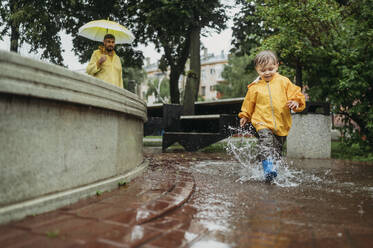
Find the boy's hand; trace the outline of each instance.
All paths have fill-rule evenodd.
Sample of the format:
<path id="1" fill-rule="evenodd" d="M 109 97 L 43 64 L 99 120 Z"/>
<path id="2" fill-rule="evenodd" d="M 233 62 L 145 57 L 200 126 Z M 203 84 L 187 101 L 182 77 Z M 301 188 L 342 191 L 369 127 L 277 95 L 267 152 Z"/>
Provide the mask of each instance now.
<path id="1" fill-rule="evenodd" d="M 289 100 L 287 103 L 287 106 L 292 110 L 297 109 L 299 107 L 299 103 L 298 102 L 293 100 Z"/>
<path id="2" fill-rule="evenodd" d="M 240 120 L 240 127 L 244 127 L 245 124 L 248 123 L 249 119 L 246 117 L 242 117 Z"/>

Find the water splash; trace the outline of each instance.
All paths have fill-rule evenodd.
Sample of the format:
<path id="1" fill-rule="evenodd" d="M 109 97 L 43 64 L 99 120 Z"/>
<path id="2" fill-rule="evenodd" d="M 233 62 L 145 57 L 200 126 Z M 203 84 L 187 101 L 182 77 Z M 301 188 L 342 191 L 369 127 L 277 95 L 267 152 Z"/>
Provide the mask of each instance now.
<path id="1" fill-rule="evenodd" d="M 242 183 L 248 181 L 264 181 L 264 175 L 261 162 L 258 156 L 261 150 L 270 149 L 269 147 L 259 147 L 258 140 L 255 136 L 255 131 L 252 126 L 248 129 L 229 127 L 229 130 L 236 135 L 231 135 L 227 140 L 227 145 L 226 149 L 228 153 L 234 156 L 241 166 L 240 177 L 236 180 Z M 300 170 L 291 167 L 292 163 L 289 162 L 279 154 L 274 154 L 274 168 L 277 172 L 278 176 L 274 180 L 274 184 L 283 187 L 295 187 L 299 185 L 304 181 L 310 181 L 315 182 L 323 180 L 315 175 L 307 175 Z"/>

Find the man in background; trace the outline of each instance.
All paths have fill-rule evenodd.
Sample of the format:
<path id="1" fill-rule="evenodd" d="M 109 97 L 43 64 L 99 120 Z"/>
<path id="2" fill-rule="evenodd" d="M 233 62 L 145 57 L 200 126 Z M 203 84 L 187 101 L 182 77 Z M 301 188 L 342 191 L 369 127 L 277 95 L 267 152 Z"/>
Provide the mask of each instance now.
<path id="1" fill-rule="evenodd" d="M 103 80 L 118 87 L 123 88 L 122 69 L 120 58 L 116 54 L 114 50 L 115 46 L 115 39 L 114 35 L 110 34 L 106 34 L 103 41 L 103 46 L 99 46 L 99 49 L 95 50 L 92 55 L 89 63 L 86 69 L 86 71 L 88 74 Z"/>

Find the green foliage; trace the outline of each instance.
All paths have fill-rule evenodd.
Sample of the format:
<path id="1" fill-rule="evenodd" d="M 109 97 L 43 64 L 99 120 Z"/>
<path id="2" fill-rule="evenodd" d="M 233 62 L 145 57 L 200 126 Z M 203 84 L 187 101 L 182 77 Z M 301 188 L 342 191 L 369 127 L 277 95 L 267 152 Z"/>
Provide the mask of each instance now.
<path id="1" fill-rule="evenodd" d="M 118 187 L 121 187 L 126 185 L 127 184 L 125 180 L 120 181 L 118 183 Z"/>
<path id="2" fill-rule="evenodd" d="M 70 7 L 67 11 L 68 15 L 64 23 L 64 26 L 67 34 L 71 34 L 73 37 L 73 50 L 79 57 L 79 61 L 82 63 L 89 61 L 93 51 L 97 49 L 102 43 L 96 41 L 92 41 L 84 37 L 78 36 L 78 31 L 80 27 L 89 22 L 94 20 L 107 19 L 117 22 L 121 24 L 126 24 L 121 18 L 125 19 L 124 14 L 126 11 L 123 7 L 122 0 L 74 0 L 75 4 Z M 141 51 L 134 50 L 133 47 L 137 47 L 137 39 L 131 44 L 121 44 L 116 46 L 116 54 L 120 57 L 124 68 L 130 67 L 137 68 L 142 68 L 144 56 Z"/>
<path id="3" fill-rule="evenodd" d="M 59 65 L 63 65 L 62 50 L 61 41 L 59 33 L 63 28 L 63 25 L 66 20 L 66 10 L 70 8 L 70 6 L 74 5 L 74 1 L 67 0 L 59 1 L 37 0 L 3 0 L 0 4 L 0 39 L 2 40 L 4 36 L 9 36 L 11 44 L 10 51 L 18 52 L 20 47 L 25 43 L 30 45 L 29 53 L 34 53 L 41 52 L 41 59 L 45 59 L 51 62 Z"/>
<path id="4" fill-rule="evenodd" d="M 252 49 L 258 47 L 263 39 L 264 39 L 274 32 L 274 29 L 263 26 L 263 18 L 259 14 L 257 10 L 259 6 L 264 4 L 264 0 L 254 0 L 250 1 L 246 0 L 235 0 L 236 4 L 241 10 L 234 16 L 233 20 L 234 24 L 232 28 L 232 43 L 233 47 L 231 50 L 231 52 L 239 56 L 245 55 L 251 55 Z"/>
<path id="5" fill-rule="evenodd" d="M 96 191 L 96 196 L 101 196 L 103 192 L 99 190 Z"/>
<path id="6" fill-rule="evenodd" d="M 217 0 L 175 0 L 171 1 L 157 0 L 146 0 L 142 1 L 132 0 L 127 0 L 123 5 L 122 21 L 126 22 L 137 38 L 138 42 L 145 44 L 151 42 L 155 44 L 157 51 L 163 50 L 164 54 L 160 60 L 160 64 L 159 68 L 164 71 L 170 68 L 170 94 L 172 103 L 180 103 L 180 93 L 178 87 L 178 83 L 179 77 L 184 71 L 185 64 L 188 58 L 190 47 L 190 35 L 194 27 L 220 30 L 224 28 L 226 19 L 224 6 Z"/>
<path id="7" fill-rule="evenodd" d="M 50 231 L 46 232 L 47 237 L 50 238 L 57 238 L 59 235 L 59 230 L 53 230 L 55 231 Z"/>
<path id="8" fill-rule="evenodd" d="M 222 73 L 222 77 L 227 81 L 219 83 L 216 87 L 216 90 L 222 94 L 222 98 L 226 98 L 243 97 L 246 95 L 247 89 L 247 85 L 255 80 L 257 76 L 256 72 L 253 68 L 253 64 L 252 60 L 248 55 L 238 56 L 232 56 L 229 58 L 228 63 L 224 68 Z"/>
<path id="9" fill-rule="evenodd" d="M 147 84 L 148 88 L 147 92 L 146 93 L 146 97 L 147 99 L 150 95 L 154 95 L 156 99 L 156 102 L 154 103 L 168 103 L 170 98 L 169 86 L 170 84 L 168 79 L 164 77 L 160 82 L 159 79 L 149 80 Z"/>
<path id="10" fill-rule="evenodd" d="M 353 144 L 363 151 L 372 150 L 373 144 L 373 48 L 373 9 L 373 0 L 340 1 L 328 0 L 306 0 L 302 1 L 290 0 L 266 0 L 256 6 L 256 16 L 261 16 L 262 20 L 260 24 L 265 30 L 274 30 L 270 35 L 262 37 L 260 41 L 260 46 L 251 48 L 250 53 L 254 54 L 263 49 L 271 49 L 275 51 L 286 66 L 293 69 L 302 68 L 303 76 L 303 84 L 309 88 L 308 93 L 313 101 L 323 101 L 331 104 L 333 112 L 343 114 L 347 123 L 344 128 L 345 138 L 343 142 L 351 147 Z M 259 22 L 245 24 L 256 27 Z M 240 42 L 245 43 L 241 38 Z"/>
<path id="11" fill-rule="evenodd" d="M 212 144 L 206 147 L 201 149 L 200 152 L 209 153 L 226 153 L 226 144 L 224 143 L 218 142 L 213 144 Z"/>
<path id="12" fill-rule="evenodd" d="M 191 31 L 195 28 L 205 28 L 205 32 L 213 30 L 219 31 L 225 27 L 226 18 L 225 11 L 225 6 L 217 0 L 175 0 L 171 1 L 159 0 L 147 0 L 143 1 L 131 0 L 65 0 L 59 1 L 37 0 L 5 0 L 0 2 L 0 40 L 5 34 L 11 37 L 11 50 L 16 51 L 21 44 L 26 43 L 31 45 L 31 52 L 42 52 L 42 59 L 48 59 L 54 63 L 62 65 L 63 61 L 61 54 L 61 43 L 59 32 L 64 30 L 73 37 L 73 50 L 83 64 L 90 59 L 92 53 L 100 44 L 77 35 L 79 27 L 93 20 L 108 19 L 123 24 L 132 30 L 136 38 L 132 45 L 121 45 L 116 47 L 116 52 L 122 59 L 122 64 L 125 68 L 129 67 L 138 68 L 142 67 L 144 58 L 142 52 L 132 49 L 141 43 L 146 45 L 150 42 L 154 43 L 157 51 L 163 50 L 164 55 L 161 59 L 160 68 L 165 71 L 170 67 L 170 85 L 172 102 L 178 103 L 180 93 L 178 87 L 179 76 L 184 72 L 185 64 L 189 54 Z"/>
<path id="13" fill-rule="evenodd" d="M 11 51 L 17 51 L 22 44 L 26 43 L 30 45 L 30 52 L 41 52 L 41 58 L 46 59 L 56 64 L 63 65 L 62 50 L 62 45 L 59 32 L 64 30 L 73 36 L 73 50 L 79 57 L 79 62 L 84 63 L 88 61 L 93 51 L 98 48 L 99 43 L 79 36 L 77 35 L 79 27 L 92 20 L 105 19 L 109 18 L 117 22 L 122 15 L 123 11 L 120 0 L 65 0 L 59 1 L 37 0 L 23 0 L 19 1 L 11 0 L 5 0 L 0 2 L 0 39 L 5 36 L 10 36 L 11 40 Z M 124 58 L 123 63 L 123 67 L 141 67 L 143 63 L 143 57 L 142 52 L 136 51 L 129 45 L 121 45 L 115 49 L 119 57 Z"/>
<path id="14" fill-rule="evenodd" d="M 136 85 L 140 85 L 147 77 L 147 74 L 145 70 L 141 68 L 133 67 L 122 67 L 123 83 L 125 89 L 130 89 L 130 84 L 132 83 Z M 122 64 L 124 64 L 123 61 Z"/>
<path id="15" fill-rule="evenodd" d="M 331 153 L 332 158 L 339 159 L 368 162 L 373 162 L 373 154 L 372 150 L 365 146 L 361 146 L 358 144 L 351 144 L 344 142 L 332 142 Z"/>
<path id="16" fill-rule="evenodd" d="M 198 95 L 197 100 L 198 102 L 202 102 L 205 101 L 204 97 L 202 95 Z"/>

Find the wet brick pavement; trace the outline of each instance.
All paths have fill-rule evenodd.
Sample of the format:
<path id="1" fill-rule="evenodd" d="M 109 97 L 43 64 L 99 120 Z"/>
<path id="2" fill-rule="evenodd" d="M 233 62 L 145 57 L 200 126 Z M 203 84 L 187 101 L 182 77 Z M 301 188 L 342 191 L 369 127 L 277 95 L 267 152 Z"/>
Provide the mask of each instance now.
<path id="1" fill-rule="evenodd" d="M 239 168 L 230 158 L 223 154 L 210 154 L 178 152 L 162 154 L 146 154 L 151 161 L 150 167 L 145 173 L 128 184 L 119 188 L 48 213 L 36 216 L 31 216 L 19 221 L 0 226 L 0 247 L 141 247 L 145 248 L 176 247 L 208 248 L 247 247 L 373 247 L 373 164 L 357 165 L 348 163 L 315 161 L 303 170 L 305 174 L 323 175 L 328 171 L 325 181 L 305 181 L 298 187 L 283 187 L 265 184 L 259 181 L 237 182 Z M 302 161 L 297 161 L 294 166 L 302 166 Z"/>
<path id="2" fill-rule="evenodd" d="M 192 175 L 178 170 L 173 167 L 163 168 L 159 167 L 154 170 L 150 169 L 145 173 L 128 184 L 110 192 L 105 192 L 94 197 L 82 200 L 75 204 L 44 214 L 36 216 L 31 216 L 19 221 L 0 226 L 0 247 L 103 247 L 138 247 L 150 241 L 155 240 L 183 226 L 181 220 L 161 217 L 184 204 L 190 197 L 195 187 L 195 183 Z"/>

